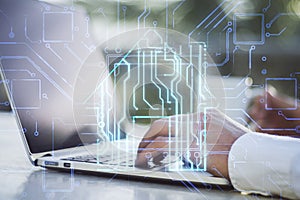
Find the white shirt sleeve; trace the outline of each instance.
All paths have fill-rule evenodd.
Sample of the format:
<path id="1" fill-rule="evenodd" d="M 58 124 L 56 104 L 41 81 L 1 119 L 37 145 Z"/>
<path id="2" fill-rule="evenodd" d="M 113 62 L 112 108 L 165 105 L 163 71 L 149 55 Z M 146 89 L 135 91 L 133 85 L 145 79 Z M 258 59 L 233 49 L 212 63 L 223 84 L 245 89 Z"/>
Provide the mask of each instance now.
<path id="1" fill-rule="evenodd" d="M 294 199 L 300 199 L 300 139 L 280 136 L 275 136 L 259 133 L 247 133 L 239 138 L 233 145 L 229 153 L 228 165 L 231 182 L 235 189 L 247 194 L 250 193 L 256 193 L 264 195 L 279 195 L 283 197 Z"/>

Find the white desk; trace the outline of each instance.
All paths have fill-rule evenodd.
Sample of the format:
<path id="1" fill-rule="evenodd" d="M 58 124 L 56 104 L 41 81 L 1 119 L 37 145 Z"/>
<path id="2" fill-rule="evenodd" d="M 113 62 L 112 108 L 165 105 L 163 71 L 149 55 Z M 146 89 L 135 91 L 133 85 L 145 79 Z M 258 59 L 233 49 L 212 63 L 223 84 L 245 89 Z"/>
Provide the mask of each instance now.
<path id="1" fill-rule="evenodd" d="M 221 191 L 218 189 L 208 189 L 204 187 L 193 188 L 191 187 L 188 188 L 182 185 L 171 185 L 155 183 L 149 183 L 137 181 L 132 181 L 94 176 L 87 175 L 66 173 L 47 170 L 37 167 L 33 167 L 28 160 L 20 137 L 17 128 L 13 115 L 9 113 L 0 113 L 0 199 L 30 199 L 39 200 L 46 199 L 48 200 L 53 199 L 57 200 L 66 199 L 82 199 L 86 200 L 93 199 L 132 199 L 155 200 L 168 199 L 172 200 L 181 199 L 212 199 L 216 200 L 221 199 L 275 199 L 258 196 L 244 196 L 239 193 L 232 190 Z"/>

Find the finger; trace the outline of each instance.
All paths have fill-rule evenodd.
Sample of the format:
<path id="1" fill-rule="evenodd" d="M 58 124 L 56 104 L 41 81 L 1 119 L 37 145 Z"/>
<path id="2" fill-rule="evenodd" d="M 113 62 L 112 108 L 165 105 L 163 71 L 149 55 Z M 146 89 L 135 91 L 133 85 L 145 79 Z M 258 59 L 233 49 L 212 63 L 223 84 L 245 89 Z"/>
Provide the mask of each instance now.
<path id="1" fill-rule="evenodd" d="M 141 149 L 139 149 L 136 160 L 135 165 L 139 167 L 148 167 L 148 163 L 151 159 L 153 163 L 158 163 L 162 160 L 163 160 L 165 152 L 168 152 L 169 150 L 169 138 L 165 137 L 158 137 L 155 139 L 145 147 Z"/>
<path id="2" fill-rule="evenodd" d="M 165 119 L 160 119 L 153 122 L 150 128 L 144 136 L 140 143 L 139 148 L 140 149 L 144 148 L 154 141 L 156 137 L 173 137 L 174 135 L 174 131 L 173 131 L 179 121 L 178 118 L 182 116 L 173 116 Z"/>
<path id="3" fill-rule="evenodd" d="M 154 121 L 149 130 L 144 137 L 145 138 L 151 138 L 154 136 L 170 136 L 168 135 L 169 133 L 173 134 L 175 128 L 181 125 L 181 126 L 185 124 L 187 122 L 193 123 L 201 121 L 203 117 L 200 114 L 198 118 L 197 117 L 197 113 L 193 113 L 195 114 L 187 114 L 170 116 L 170 117 L 163 119 L 161 119 Z M 157 134 L 158 132 L 159 134 L 159 135 Z"/>
<path id="4" fill-rule="evenodd" d="M 261 100 L 263 99 L 263 96 L 257 96 L 253 98 L 250 103 L 247 109 L 247 113 L 248 113 L 250 117 L 247 122 L 250 123 L 253 121 L 251 120 L 258 120 L 256 119 L 261 118 L 264 116 L 260 116 L 261 114 L 262 109 L 264 109 L 264 104 Z"/>
<path id="5" fill-rule="evenodd" d="M 140 143 L 140 144 L 139 148 L 143 148 L 149 144 L 153 140 L 157 137 L 174 137 L 177 132 L 177 137 L 182 137 L 182 138 L 190 136 L 189 133 L 193 134 L 197 132 L 197 130 L 202 130 L 204 125 L 203 124 L 203 114 L 199 114 L 195 113 L 193 114 L 189 114 L 172 116 L 168 118 L 155 121 L 153 123 L 150 128 L 145 135 Z"/>
<path id="6" fill-rule="evenodd" d="M 141 141 L 138 148 L 138 153 L 153 142 L 156 139 L 154 138 L 165 136 L 165 137 L 169 136 L 169 124 L 167 120 L 163 119 L 153 122 L 150 128 L 145 135 Z"/>
<path id="7" fill-rule="evenodd" d="M 162 160 L 165 158 L 164 153 L 165 152 L 161 152 L 161 153 L 157 155 L 157 156 L 153 158 L 153 163 L 156 165 L 160 165 Z"/>

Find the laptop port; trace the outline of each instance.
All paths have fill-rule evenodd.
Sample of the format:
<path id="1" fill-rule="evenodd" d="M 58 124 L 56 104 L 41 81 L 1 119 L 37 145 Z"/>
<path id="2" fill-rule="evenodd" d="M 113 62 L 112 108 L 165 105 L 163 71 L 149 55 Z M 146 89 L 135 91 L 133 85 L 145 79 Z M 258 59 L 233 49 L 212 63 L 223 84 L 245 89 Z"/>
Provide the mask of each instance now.
<path id="1" fill-rule="evenodd" d="M 45 161 L 45 165 L 52 166 L 58 166 L 58 162 L 52 161 Z"/>
<path id="2" fill-rule="evenodd" d="M 69 168 L 71 167 L 71 163 L 64 163 L 63 166 Z"/>

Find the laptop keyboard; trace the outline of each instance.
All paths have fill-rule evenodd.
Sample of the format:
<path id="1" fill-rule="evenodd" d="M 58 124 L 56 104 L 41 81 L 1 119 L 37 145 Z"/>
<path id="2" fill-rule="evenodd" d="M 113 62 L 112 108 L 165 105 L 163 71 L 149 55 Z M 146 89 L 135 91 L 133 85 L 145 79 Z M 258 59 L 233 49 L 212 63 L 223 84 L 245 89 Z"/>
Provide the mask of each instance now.
<path id="1" fill-rule="evenodd" d="M 96 155 L 82 155 L 73 157 L 69 157 L 61 159 L 62 160 L 75 161 L 79 162 L 83 162 L 99 164 L 115 166 L 120 166 L 133 167 L 135 161 L 132 159 L 126 159 L 126 154 L 121 154 L 123 155 L 118 155 L 118 157 L 112 158 L 112 156 L 110 155 L 94 156 Z"/>
<path id="2" fill-rule="evenodd" d="M 89 163 L 100 164 L 110 166 L 117 166 L 130 167 L 134 167 L 135 159 L 127 157 L 126 154 L 127 153 L 121 153 L 120 155 L 113 157 L 111 156 L 113 155 L 103 155 L 96 157 L 98 156 L 92 155 L 83 155 L 71 157 L 69 157 L 61 159 L 62 160 L 72 161 L 79 162 L 84 162 Z M 159 164 L 158 165 L 154 164 L 149 165 L 149 168 L 152 169 L 158 168 L 160 169 L 165 166 L 171 164 L 175 163 L 178 161 L 178 157 L 177 160 L 174 156 L 174 158 L 170 160 L 168 159 L 164 160 Z"/>

